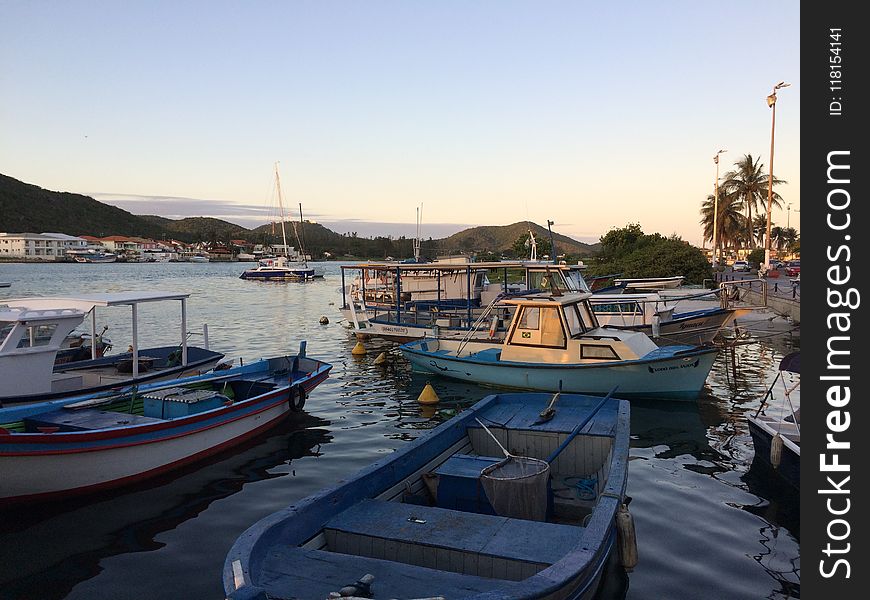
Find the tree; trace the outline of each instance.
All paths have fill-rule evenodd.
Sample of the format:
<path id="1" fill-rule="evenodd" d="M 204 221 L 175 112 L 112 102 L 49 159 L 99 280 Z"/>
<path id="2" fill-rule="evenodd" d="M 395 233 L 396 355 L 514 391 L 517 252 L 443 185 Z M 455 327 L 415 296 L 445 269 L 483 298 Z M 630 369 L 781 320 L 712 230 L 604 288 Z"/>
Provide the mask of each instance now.
<path id="1" fill-rule="evenodd" d="M 744 157 L 734 163 L 736 169 L 725 174 L 722 186 L 728 194 L 734 194 L 741 200 L 742 206 L 747 210 L 746 234 L 745 238 L 749 241 L 750 245 L 754 245 L 752 210 L 760 204 L 766 207 L 768 192 L 768 175 L 763 174 L 763 165 L 758 158 L 753 159 L 752 154 L 746 154 Z M 773 191 L 771 205 L 781 208 L 781 196 Z M 772 186 L 788 183 L 774 177 Z"/>
<path id="2" fill-rule="evenodd" d="M 718 215 L 716 221 L 716 226 L 718 233 L 716 242 L 720 249 L 737 243 L 743 230 L 745 218 L 740 212 L 741 208 L 739 198 L 731 194 L 724 194 L 720 191 L 718 202 Z M 716 203 L 715 196 L 711 194 L 702 205 L 701 211 L 702 217 L 700 222 L 704 228 L 705 240 L 713 241 L 713 214 Z"/>

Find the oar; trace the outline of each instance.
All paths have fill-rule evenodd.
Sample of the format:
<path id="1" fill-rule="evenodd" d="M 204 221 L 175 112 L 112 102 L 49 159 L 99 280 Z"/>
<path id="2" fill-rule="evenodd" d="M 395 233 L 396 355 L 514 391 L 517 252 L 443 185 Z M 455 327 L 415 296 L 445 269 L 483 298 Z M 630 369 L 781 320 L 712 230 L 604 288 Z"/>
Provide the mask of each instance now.
<path id="1" fill-rule="evenodd" d="M 539 419 L 534 422 L 533 425 L 537 425 L 548 421 L 552 419 L 556 412 L 554 406 L 562 391 L 563 382 L 560 378 L 558 386 L 558 391 L 554 395 L 547 407 L 539 413 Z"/>
<path id="2" fill-rule="evenodd" d="M 551 464 L 557 457 L 568 445 L 606 402 L 619 387 L 618 385 L 612 388 L 607 394 L 579 425 L 577 425 L 574 429 L 556 450 L 547 457 L 546 462 Z"/>

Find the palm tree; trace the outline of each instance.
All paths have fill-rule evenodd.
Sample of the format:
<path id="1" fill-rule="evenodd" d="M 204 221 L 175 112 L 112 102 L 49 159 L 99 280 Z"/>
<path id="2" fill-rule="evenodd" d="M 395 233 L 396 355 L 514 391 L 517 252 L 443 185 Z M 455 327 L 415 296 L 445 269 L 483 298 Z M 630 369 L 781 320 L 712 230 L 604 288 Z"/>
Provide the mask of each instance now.
<path id="1" fill-rule="evenodd" d="M 718 230 L 717 239 L 717 244 L 720 248 L 735 244 L 739 238 L 745 219 L 741 213 L 740 200 L 735 196 L 728 194 L 723 194 L 720 189 L 718 204 L 718 214 L 716 220 L 716 226 Z M 701 213 L 702 217 L 700 222 L 704 229 L 705 240 L 713 240 L 713 215 L 715 203 L 715 197 L 711 193 L 702 204 Z"/>
<path id="2" fill-rule="evenodd" d="M 752 231 L 753 222 L 752 215 L 752 209 L 758 207 L 759 203 L 765 206 L 768 194 L 768 175 L 763 174 L 763 165 L 758 158 L 753 159 L 752 154 L 746 154 L 744 157 L 734 163 L 736 169 L 725 174 L 722 186 L 729 194 L 735 194 L 741 200 L 742 206 L 747 210 L 747 220 L 746 224 L 749 242 L 751 246 L 754 238 Z M 781 196 L 774 191 L 771 200 L 772 205 L 781 208 Z M 774 177 L 772 185 L 785 184 L 785 181 Z"/>
<path id="3" fill-rule="evenodd" d="M 759 245 L 763 246 L 765 245 L 766 227 L 767 222 L 765 213 L 759 213 L 754 217 L 752 227 L 754 235 L 754 240 L 756 240 Z"/>

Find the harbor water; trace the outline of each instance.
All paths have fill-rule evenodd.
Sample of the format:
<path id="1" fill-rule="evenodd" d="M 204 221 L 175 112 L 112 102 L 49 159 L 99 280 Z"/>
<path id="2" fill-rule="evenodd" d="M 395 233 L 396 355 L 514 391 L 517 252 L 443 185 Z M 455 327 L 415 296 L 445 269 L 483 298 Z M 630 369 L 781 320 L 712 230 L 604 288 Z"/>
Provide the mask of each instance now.
<path id="1" fill-rule="evenodd" d="M 203 345 L 203 324 L 207 322 L 209 347 L 236 363 L 298 351 L 299 342 L 306 339 L 310 355 L 334 364 L 329 379 L 312 392 L 302 414 L 289 416 L 277 428 L 199 464 L 145 483 L 92 497 L 0 511 L 0 599 L 223 599 L 221 576 L 224 557 L 237 536 L 257 520 L 321 488 L 333 485 L 419 436 L 494 390 L 415 374 L 391 344 L 367 341 L 368 355 L 357 357 L 350 354 L 356 340 L 340 322 L 340 269 L 337 263 L 321 263 L 326 278 L 306 283 L 263 283 L 238 279 L 245 263 L 117 263 L 109 264 L 0 264 L 0 279 L 13 285 L 0 290 L 0 299 L 135 290 L 190 292 L 187 313 L 190 345 Z M 799 347 L 799 337 L 771 322 L 769 330 L 763 325 L 752 328 L 751 342 L 720 353 L 699 401 L 631 401 L 632 437 L 628 489 L 637 533 L 639 564 L 628 576 L 610 574 L 600 597 L 642 600 L 800 598 L 799 495 L 754 461 L 747 420 L 776 374 L 780 357 Z M 178 342 L 180 302 L 163 302 L 139 307 L 140 347 Z M 115 351 L 124 351 L 132 339 L 129 308 L 98 308 L 97 328 L 106 325 Z M 415 399 L 429 380 L 442 401 L 435 407 L 420 406 Z M 372 364 L 381 350 L 389 353 L 385 365 Z"/>

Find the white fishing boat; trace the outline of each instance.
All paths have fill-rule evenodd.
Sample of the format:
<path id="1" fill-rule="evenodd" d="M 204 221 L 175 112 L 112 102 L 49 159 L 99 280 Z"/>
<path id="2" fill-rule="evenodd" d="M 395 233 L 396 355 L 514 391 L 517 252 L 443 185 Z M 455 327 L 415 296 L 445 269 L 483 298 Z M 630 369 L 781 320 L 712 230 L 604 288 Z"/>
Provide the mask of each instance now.
<path id="1" fill-rule="evenodd" d="M 285 215 L 280 184 L 280 178 L 277 162 L 275 168 L 275 175 L 278 200 L 280 211 L 284 255 L 259 260 L 257 268 L 246 270 L 240 275 L 241 279 L 265 281 L 305 281 L 324 277 L 321 269 L 309 266 L 307 260 L 302 239 L 294 223 L 293 227 L 300 250 L 300 261 L 291 261 L 286 252 L 288 247 L 285 223 Z M 300 203 L 300 228 L 302 225 L 302 207 Z"/>
<path id="2" fill-rule="evenodd" d="M 166 292 L 130 292 L 81 295 L 73 297 L 39 297 L 4 300 L 0 309 L 0 405 L 39 402 L 164 379 L 198 374 L 215 366 L 225 355 L 208 349 L 207 338 L 203 348 L 188 345 L 186 301 L 190 294 Z M 129 307 L 132 311 L 132 337 L 129 352 L 98 357 L 98 345 L 91 345 L 91 358 L 58 364 L 57 357 L 69 335 L 90 314 L 90 339 L 98 339 L 96 327 L 96 309 L 104 307 Z M 181 301 L 181 336 L 178 344 L 140 349 L 138 337 L 138 305 L 159 301 Z"/>
<path id="3" fill-rule="evenodd" d="M 114 253 L 92 249 L 80 250 L 67 250 L 67 255 L 72 257 L 77 263 L 112 263 L 117 261 L 118 256 Z"/>
<path id="4" fill-rule="evenodd" d="M 600 326 L 589 304 L 590 293 L 557 295 L 552 294 L 518 298 L 504 301 L 515 308 L 504 342 L 488 342 L 475 339 L 469 334 L 463 340 L 447 339 L 420 340 L 400 346 L 401 350 L 415 370 L 482 384 L 528 390 L 598 394 L 605 394 L 616 382 L 620 385 L 620 396 L 633 397 L 679 399 L 696 399 L 702 389 L 717 354 L 717 348 L 708 346 L 671 345 L 660 347 L 643 333 Z"/>

